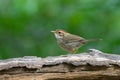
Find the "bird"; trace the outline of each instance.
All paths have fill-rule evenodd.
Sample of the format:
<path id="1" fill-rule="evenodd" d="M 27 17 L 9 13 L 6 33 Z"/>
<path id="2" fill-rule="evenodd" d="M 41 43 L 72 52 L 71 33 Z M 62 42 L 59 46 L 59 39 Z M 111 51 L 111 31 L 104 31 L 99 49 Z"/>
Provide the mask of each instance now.
<path id="1" fill-rule="evenodd" d="M 62 29 L 57 29 L 54 31 L 50 31 L 53 32 L 57 40 L 58 45 L 64 50 L 71 53 L 76 53 L 80 47 L 89 42 L 102 40 L 100 39 L 93 39 L 87 40 L 84 38 L 74 34 L 72 34 Z"/>

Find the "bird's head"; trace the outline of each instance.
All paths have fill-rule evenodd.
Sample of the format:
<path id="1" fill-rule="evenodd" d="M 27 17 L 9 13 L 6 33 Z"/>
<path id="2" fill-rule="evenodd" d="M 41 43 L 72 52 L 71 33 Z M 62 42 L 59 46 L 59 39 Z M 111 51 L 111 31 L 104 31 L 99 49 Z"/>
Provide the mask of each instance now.
<path id="1" fill-rule="evenodd" d="M 54 31 L 50 31 L 54 33 L 56 38 L 59 39 L 60 39 L 69 34 L 69 33 L 63 30 L 59 29 L 58 29 Z"/>

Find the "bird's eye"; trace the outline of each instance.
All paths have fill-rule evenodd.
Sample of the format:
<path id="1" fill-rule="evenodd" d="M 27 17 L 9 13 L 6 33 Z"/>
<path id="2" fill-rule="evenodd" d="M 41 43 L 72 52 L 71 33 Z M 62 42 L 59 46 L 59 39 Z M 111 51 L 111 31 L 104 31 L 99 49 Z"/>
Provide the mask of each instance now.
<path id="1" fill-rule="evenodd" d="M 59 33 L 58 31 L 59 36 L 63 36 L 64 34 L 63 33 L 59 31 Z"/>
<path id="2" fill-rule="evenodd" d="M 61 34 L 61 32 L 57 32 L 60 34 Z"/>

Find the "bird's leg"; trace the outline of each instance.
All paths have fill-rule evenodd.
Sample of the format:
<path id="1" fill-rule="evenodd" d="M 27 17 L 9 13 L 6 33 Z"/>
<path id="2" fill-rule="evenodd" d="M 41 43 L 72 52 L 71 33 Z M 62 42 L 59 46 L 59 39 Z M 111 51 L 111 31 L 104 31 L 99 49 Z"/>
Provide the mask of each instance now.
<path id="1" fill-rule="evenodd" d="M 72 52 L 73 54 L 77 53 L 78 49 L 76 48 L 74 48 Z"/>

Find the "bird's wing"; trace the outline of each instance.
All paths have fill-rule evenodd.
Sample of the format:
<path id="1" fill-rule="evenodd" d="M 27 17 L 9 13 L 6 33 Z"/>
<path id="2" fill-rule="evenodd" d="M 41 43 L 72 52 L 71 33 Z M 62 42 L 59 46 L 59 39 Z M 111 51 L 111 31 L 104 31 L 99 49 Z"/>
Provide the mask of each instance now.
<path id="1" fill-rule="evenodd" d="M 76 35 L 70 34 L 72 35 L 68 35 L 66 36 L 68 37 L 63 39 L 67 42 L 65 43 L 77 42 L 82 42 L 87 41 L 85 39 Z"/>
<path id="2" fill-rule="evenodd" d="M 83 38 L 76 35 L 71 35 L 73 34 L 69 35 L 66 35 L 68 36 L 64 38 L 65 45 L 70 47 L 75 48 L 82 46 L 85 42 L 86 40 Z"/>

